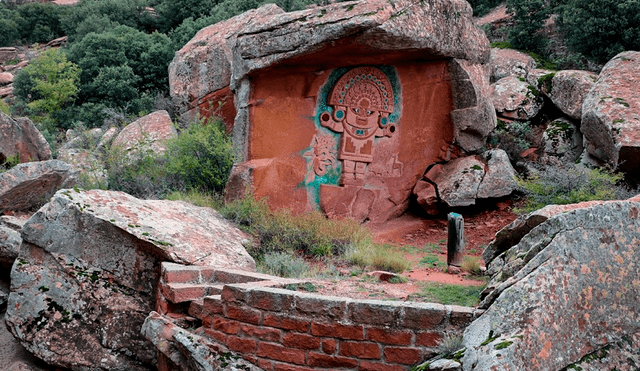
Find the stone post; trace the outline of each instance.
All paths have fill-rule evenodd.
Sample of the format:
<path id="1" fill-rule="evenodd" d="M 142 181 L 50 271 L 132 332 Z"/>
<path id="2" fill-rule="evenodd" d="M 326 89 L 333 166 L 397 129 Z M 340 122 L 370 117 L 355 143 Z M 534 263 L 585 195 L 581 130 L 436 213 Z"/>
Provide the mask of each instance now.
<path id="1" fill-rule="evenodd" d="M 462 215 L 455 213 L 448 213 L 448 232 L 447 255 L 447 262 L 450 273 L 453 267 L 460 269 L 463 260 L 464 240 L 464 221 Z"/>

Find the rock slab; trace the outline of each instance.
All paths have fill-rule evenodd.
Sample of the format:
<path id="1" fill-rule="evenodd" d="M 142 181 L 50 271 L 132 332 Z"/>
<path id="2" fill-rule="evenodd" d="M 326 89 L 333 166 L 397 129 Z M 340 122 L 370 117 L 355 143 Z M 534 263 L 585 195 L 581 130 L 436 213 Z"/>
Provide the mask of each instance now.
<path id="1" fill-rule="evenodd" d="M 33 161 L 51 160 L 52 156 L 49 144 L 32 122 L 27 118 L 19 118 L 16 120 L 0 112 L 0 164 L 5 162 L 11 156 L 20 155 L 19 159 L 21 163 Z"/>
<path id="2" fill-rule="evenodd" d="M 159 201 L 142 201 L 120 192 L 100 191 L 76 191 L 67 189 L 60 191 L 23 226 L 21 251 L 11 272 L 11 285 L 6 321 L 10 330 L 23 346 L 47 363 L 76 370 L 146 370 L 156 365 L 156 348 L 140 334 L 142 324 L 155 305 L 155 286 L 159 278 L 160 262 L 165 261 L 181 263 L 233 267 L 248 270 L 255 269 L 255 263 L 241 245 L 245 236 L 225 221 L 212 209 L 196 207 L 183 202 Z"/>

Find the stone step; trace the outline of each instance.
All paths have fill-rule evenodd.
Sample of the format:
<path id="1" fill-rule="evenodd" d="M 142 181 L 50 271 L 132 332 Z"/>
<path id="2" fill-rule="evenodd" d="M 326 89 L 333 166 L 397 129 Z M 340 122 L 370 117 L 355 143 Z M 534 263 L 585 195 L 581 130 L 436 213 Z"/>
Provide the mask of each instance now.
<path id="1" fill-rule="evenodd" d="M 166 299 L 175 304 L 191 301 L 202 298 L 206 296 L 221 294 L 223 285 L 209 284 L 176 283 L 166 283 L 161 287 L 162 293 Z"/>
<path id="2" fill-rule="evenodd" d="M 204 305 L 204 297 L 200 298 L 199 298 L 192 301 L 191 302 L 189 306 L 188 313 L 191 316 L 199 319 L 202 320 L 202 313 Z"/>

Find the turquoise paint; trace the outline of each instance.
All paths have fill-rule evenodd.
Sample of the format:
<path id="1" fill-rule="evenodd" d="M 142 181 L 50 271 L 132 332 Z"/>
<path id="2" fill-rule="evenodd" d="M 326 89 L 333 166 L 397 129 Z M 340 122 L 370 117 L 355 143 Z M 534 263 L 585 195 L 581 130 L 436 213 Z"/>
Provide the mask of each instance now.
<path id="1" fill-rule="evenodd" d="M 327 105 L 327 100 L 333 87 L 340 78 L 346 73 L 355 67 L 344 67 L 335 69 L 332 71 L 325 84 L 322 86 L 318 95 L 317 108 L 313 119 L 319 135 L 331 135 L 334 139 L 337 151 L 341 134 L 324 127 L 320 123 L 320 115 L 324 112 L 328 112 L 333 115 L 333 108 Z M 338 185 L 341 174 L 341 163 L 338 159 L 336 168 L 328 168 L 326 174 L 321 177 L 315 176 L 314 181 L 307 183 L 304 181 L 297 187 L 306 187 L 309 199 L 315 200 L 316 207 L 319 207 L 319 188 L 320 184 Z M 397 123 L 401 115 L 402 107 L 402 94 L 400 81 L 395 67 L 383 65 L 372 66 L 377 68 L 383 72 L 389 80 L 393 89 L 394 103 L 394 110 L 388 117 L 390 123 Z M 314 170 L 311 165 L 312 156 L 304 156 L 307 161 L 307 175 Z M 299 153 L 303 154 L 314 149 L 310 146 Z M 385 138 L 375 138 L 375 143 L 379 140 Z"/>

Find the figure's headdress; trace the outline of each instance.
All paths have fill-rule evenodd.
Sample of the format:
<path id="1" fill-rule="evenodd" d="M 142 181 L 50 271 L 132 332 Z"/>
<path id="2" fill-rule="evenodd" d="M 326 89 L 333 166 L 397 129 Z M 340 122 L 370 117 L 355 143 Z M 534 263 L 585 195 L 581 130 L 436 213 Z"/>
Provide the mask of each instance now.
<path id="1" fill-rule="evenodd" d="M 393 113 L 394 103 L 393 90 L 388 78 L 382 71 L 374 67 L 358 67 L 349 71 L 338 80 L 331 93 L 328 104 L 334 106 L 343 106 L 360 107 L 364 99 L 368 100 L 368 109 L 388 113 Z"/>

